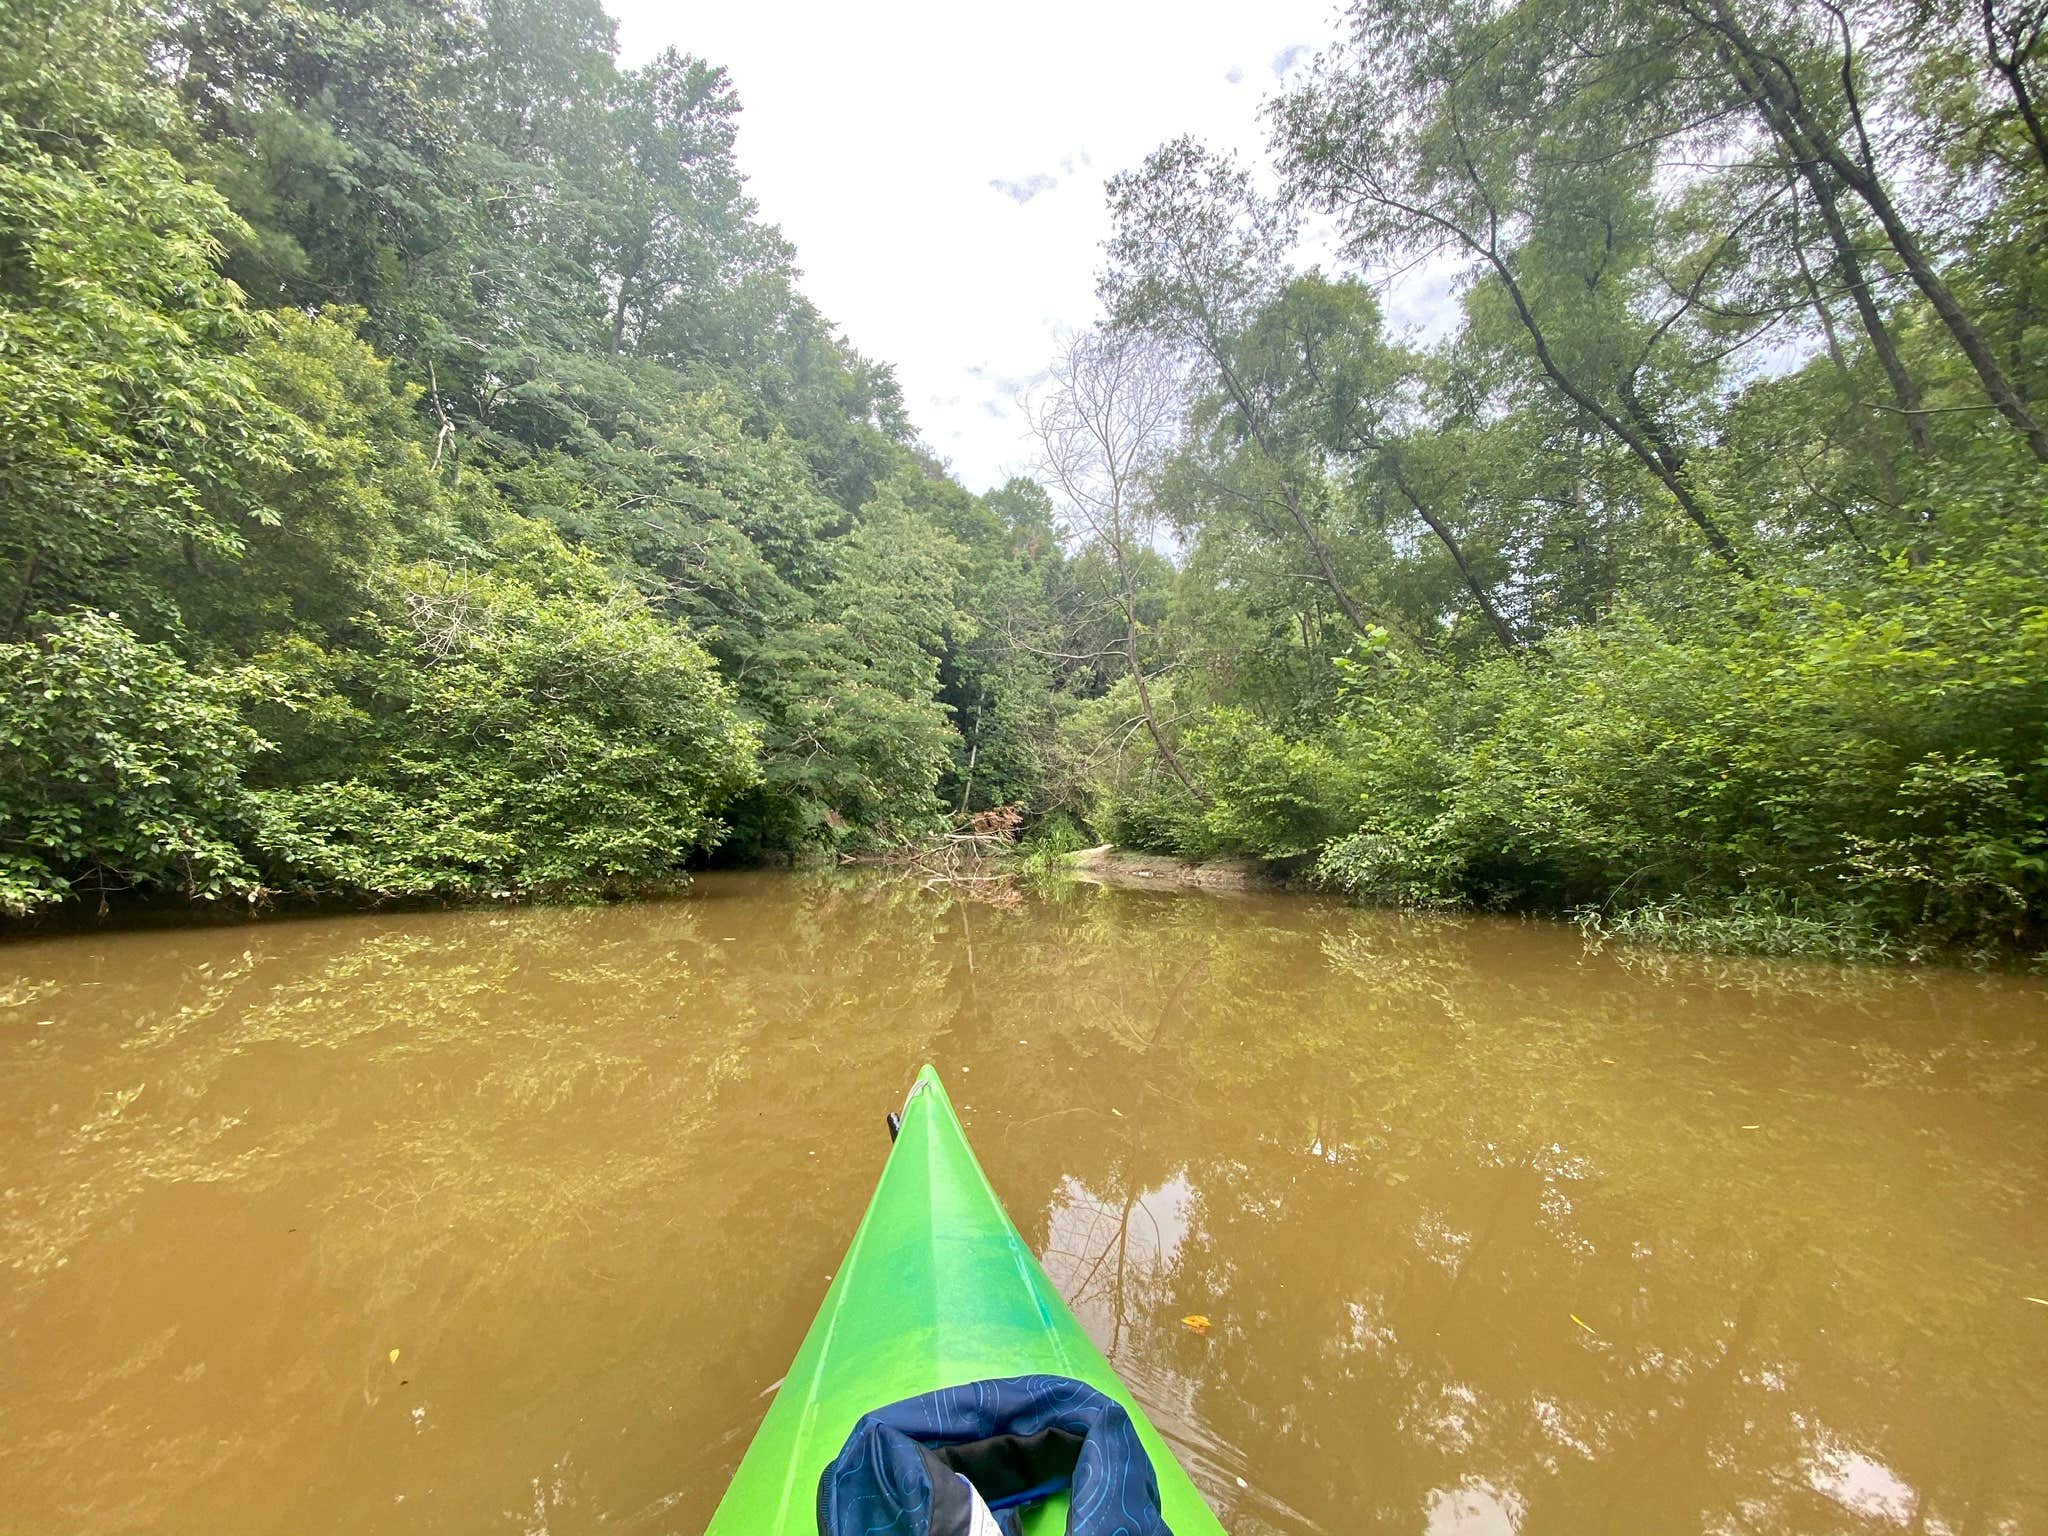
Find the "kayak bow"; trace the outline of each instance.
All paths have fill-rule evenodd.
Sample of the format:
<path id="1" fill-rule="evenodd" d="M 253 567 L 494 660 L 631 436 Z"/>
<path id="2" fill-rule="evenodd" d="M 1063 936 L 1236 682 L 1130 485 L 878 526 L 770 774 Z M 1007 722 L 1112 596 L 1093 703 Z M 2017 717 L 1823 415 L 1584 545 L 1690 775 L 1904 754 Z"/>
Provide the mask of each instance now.
<path id="1" fill-rule="evenodd" d="M 864 1412 L 963 1382 L 1040 1373 L 1077 1379 L 1115 1399 L 1129 1412 L 1159 1482 L 1163 1517 L 1176 1536 L 1223 1536 L 1221 1526 L 1163 1440 L 1072 1314 L 1003 1210 L 976 1159 L 933 1067 L 926 1064 L 915 1080 L 876 1193 L 788 1373 L 711 1521 L 706 1536 L 816 1536 L 818 1480 Z M 1028 1512 L 1024 1529 L 1033 1536 L 1065 1530 L 1064 1494 Z"/>

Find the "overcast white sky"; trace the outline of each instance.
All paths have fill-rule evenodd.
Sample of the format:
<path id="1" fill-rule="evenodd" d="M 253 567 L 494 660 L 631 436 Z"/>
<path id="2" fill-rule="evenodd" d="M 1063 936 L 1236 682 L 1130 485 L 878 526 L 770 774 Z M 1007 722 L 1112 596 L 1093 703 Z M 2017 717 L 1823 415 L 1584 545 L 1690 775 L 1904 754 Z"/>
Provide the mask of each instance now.
<path id="1" fill-rule="evenodd" d="M 671 44 L 729 69 L 745 107 L 738 156 L 763 213 L 796 244 L 807 293 L 864 354 L 895 365 L 915 424 L 970 489 L 985 490 L 1032 463 L 1020 397 L 1050 360 L 1056 334 L 1094 318 L 1093 277 L 1106 227 L 1102 182 L 1180 132 L 1263 159 L 1262 98 L 1337 34 L 1332 0 L 1268 0 L 1256 6 L 1032 0 L 1032 4 L 918 3 L 742 3 L 703 8 L 648 0 L 611 0 L 628 65 Z"/>

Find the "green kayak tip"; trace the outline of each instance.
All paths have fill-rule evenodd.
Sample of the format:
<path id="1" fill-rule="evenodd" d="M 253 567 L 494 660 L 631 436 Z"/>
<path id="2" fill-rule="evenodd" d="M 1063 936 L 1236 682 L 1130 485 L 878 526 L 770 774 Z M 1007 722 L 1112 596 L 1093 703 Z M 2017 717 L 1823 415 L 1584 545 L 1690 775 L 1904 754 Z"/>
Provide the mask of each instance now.
<path id="1" fill-rule="evenodd" d="M 1008 1217 L 976 1159 L 935 1068 L 928 1062 L 915 1077 L 873 1198 L 790 1367 L 707 1529 L 706 1536 L 816 1536 L 818 1480 L 862 1415 L 885 1405 L 955 1385 L 994 1378 L 1047 1374 L 1081 1381 L 1120 1403 L 1130 1415 L 1159 1483 L 1163 1518 L 1175 1536 L 1221 1536 L 1222 1527 L 1166 1443 L 1075 1318 Z M 1065 1531 L 1063 1494 L 1026 1511 L 1026 1536 Z"/>

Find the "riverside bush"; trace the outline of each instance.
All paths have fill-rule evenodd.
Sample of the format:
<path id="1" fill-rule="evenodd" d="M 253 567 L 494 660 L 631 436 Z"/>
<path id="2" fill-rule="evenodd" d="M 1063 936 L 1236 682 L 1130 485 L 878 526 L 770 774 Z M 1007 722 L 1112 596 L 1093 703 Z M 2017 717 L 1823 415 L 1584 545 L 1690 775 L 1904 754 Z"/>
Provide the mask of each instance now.
<path id="1" fill-rule="evenodd" d="M 1679 902 L 1671 911 L 1706 912 L 1768 891 L 1814 912 L 1844 914 L 1881 932 L 1968 943 L 2014 940 L 2040 925 L 2048 888 L 2048 607 L 2042 600 L 2038 539 L 2009 534 L 1969 556 L 1896 563 L 1858 594 L 1770 593 L 1672 625 L 1626 608 L 1601 625 L 1558 634 L 1535 657 L 1490 660 L 1461 677 L 1423 663 L 1369 673 L 1354 684 L 1344 711 L 1366 814 L 1320 858 L 1326 879 L 1367 895 L 1621 909 Z"/>
<path id="2" fill-rule="evenodd" d="M 0 644 L 0 911 L 19 917 L 83 892 L 100 896 L 137 886 L 156 886 L 199 898 L 249 893 L 258 883 L 244 849 L 250 807 L 242 776 L 266 744 L 242 721 L 239 696 L 245 677 L 195 674 L 164 646 L 144 643 L 110 614 L 80 612 L 50 619 L 34 641 Z"/>

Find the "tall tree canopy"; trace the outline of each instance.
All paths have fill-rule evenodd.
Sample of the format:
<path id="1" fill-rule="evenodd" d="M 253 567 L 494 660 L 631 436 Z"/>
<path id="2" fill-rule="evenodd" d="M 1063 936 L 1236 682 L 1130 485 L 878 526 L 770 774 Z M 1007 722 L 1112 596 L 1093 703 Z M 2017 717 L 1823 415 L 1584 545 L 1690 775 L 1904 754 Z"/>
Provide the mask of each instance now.
<path id="1" fill-rule="evenodd" d="M 632 889 L 674 878 L 722 841 L 756 853 L 892 839 L 1029 791 L 1047 678 L 990 652 L 973 614 L 1028 587 L 1050 550 L 1025 551 L 917 445 L 889 370 L 854 353 L 798 291 L 791 247 L 757 215 L 738 165 L 739 97 L 722 69 L 674 50 L 621 69 L 609 18 L 585 0 L 472 0 L 303 6 L 256 0 L 0 0 L 0 569 L 0 712 L 0 903 L 13 912 L 121 887 L 452 895 Z"/>
<path id="2" fill-rule="evenodd" d="M 1182 136 L 1110 180 L 1099 319 L 1039 381 L 1042 479 L 971 496 L 918 441 L 889 367 L 857 354 L 801 294 L 792 249 L 747 195 L 738 88 L 714 62 L 673 50 L 626 69 L 595 0 L 0 0 L 0 878 L 9 913 L 119 888 L 462 895 L 641 890 L 704 860 L 889 844 L 997 805 L 1022 805 L 1031 836 L 1284 858 L 1362 896 L 1578 911 L 1592 924 L 1778 947 L 2040 946 L 2048 910 L 2048 163 L 2041 16 L 1998 0 L 1355 0 L 1319 60 L 1269 105 L 1272 164 L 1243 164 Z M 1439 307 L 1427 332 L 1396 323 L 1419 291 Z"/>
<path id="3" fill-rule="evenodd" d="M 1173 680 L 1171 749 L 1091 781 L 1096 821 L 1161 848 L 1315 856 L 1323 877 L 1366 895 L 1578 909 L 1593 923 L 1778 947 L 2041 941 L 2048 872 L 2048 526 L 2036 305 L 2048 162 L 2041 152 L 2038 27 L 2018 12 L 1810 0 L 1359 0 L 1313 68 L 1271 105 L 1272 177 L 1178 138 L 1113 182 L 1101 291 L 1108 324 L 1177 351 L 1195 379 L 1195 400 L 1151 500 L 1179 529 L 1182 550 L 1149 665 Z M 1433 342 L 1389 330 L 1383 294 L 1447 283 L 1456 313 Z M 1312 221 L 1342 252 L 1337 271 L 1293 267 L 1293 230 Z"/>

